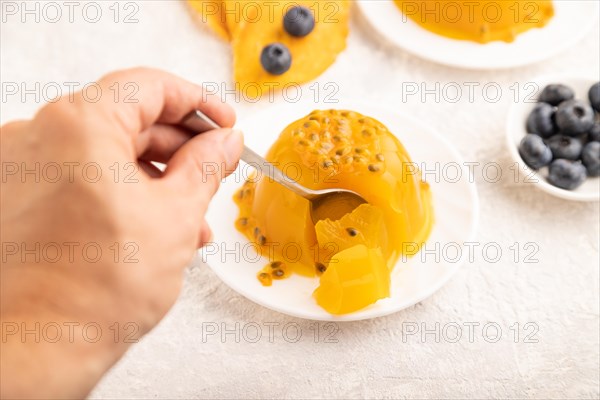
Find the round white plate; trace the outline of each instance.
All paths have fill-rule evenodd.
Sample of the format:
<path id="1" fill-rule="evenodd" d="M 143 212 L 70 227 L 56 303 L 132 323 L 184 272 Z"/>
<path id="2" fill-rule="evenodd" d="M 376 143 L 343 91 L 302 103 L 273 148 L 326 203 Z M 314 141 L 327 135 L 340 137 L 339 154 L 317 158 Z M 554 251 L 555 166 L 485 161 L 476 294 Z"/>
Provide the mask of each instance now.
<path id="1" fill-rule="evenodd" d="M 507 68 L 525 65 L 541 61 L 567 49 L 584 37 L 598 18 L 598 0 L 554 0 L 555 14 L 546 26 L 540 29 L 532 29 L 521 34 L 511 43 L 497 41 L 485 44 L 447 38 L 433 33 L 421 27 L 403 14 L 392 0 L 361 0 L 357 2 L 368 22 L 378 33 L 395 45 L 418 56 L 439 63 L 462 68 L 479 69 L 494 69 Z"/>
<path id="2" fill-rule="evenodd" d="M 526 134 L 526 119 L 536 104 L 536 95 L 530 98 L 523 98 L 520 102 L 516 102 L 511 105 L 508 116 L 506 130 L 508 148 L 513 159 L 518 163 L 523 183 L 531 184 L 548 193 L 561 198 L 578 201 L 600 201 L 600 178 L 588 178 L 580 187 L 572 191 L 562 189 L 549 184 L 546 180 L 549 168 L 545 167 L 538 171 L 532 170 L 524 163 L 519 154 L 518 147 L 520 142 Z M 599 80 L 591 77 L 583 78 L 579 75 L 550 75 L 531 80 L 537 85 L 537 95 L 549 83 L 562 83 L 572 88 L 575 92 L 575 97 L 589 104 L 588 95 L 589 88 Z"/>
<path id="3" fill-rule="evenodd" d="M 429 254 L 422 252 L 404 262 L 400 259 L 392 274 L 391 297 L 380 301 L 360 311 L 342 316 L 333 316 L 318 306 L 311 294 L 319 284 L 319 278 L 308 278 L 295 275 L 287 279 L 273 282 L 272 287 L 263 287 L 256 278 L 257 272 L 268 263 L 268 259 L 258 257 L 249 241 L 233 227 L 238 214 L 238 209 L 233 200 L 234 192 L 242 185 L 250 170 L 242 165 L 223 183 L 212 202 L 206 217 L 214 232 L 214 242 L 201 250 L 201 255 L 219 277 L 229 286 L 249 299 L 268 308 L 296 317 L 318 320 L 357 320 L 383 316 L 413 305 L 434 293 L 456 272 L 468 252 L 462 244 L 473 240 L 478 218 L 478 199 L 475 186 L 458 152 L 444 139 L 422 123 L 397 112 L 385 110 L 378 107 L 350 104 L 313 104 L 288 104 L 272 107 L 247 119 L 237 126 L 245 132 L 246 144 L 261 154 L 265 154 L 284 128 L 290 123 L 305 116 L 314 109 L 351 109 L 380 120 L 402 141 L 414 162 L 423 170 L 434 171 L 438 169 L 439 173 L 430 172 L 425 178 L 431 184 L 435 213 L 435 224 L 426 246 Z M 460 259 L 455 259 L 457 254 L 461 255 Z"/>

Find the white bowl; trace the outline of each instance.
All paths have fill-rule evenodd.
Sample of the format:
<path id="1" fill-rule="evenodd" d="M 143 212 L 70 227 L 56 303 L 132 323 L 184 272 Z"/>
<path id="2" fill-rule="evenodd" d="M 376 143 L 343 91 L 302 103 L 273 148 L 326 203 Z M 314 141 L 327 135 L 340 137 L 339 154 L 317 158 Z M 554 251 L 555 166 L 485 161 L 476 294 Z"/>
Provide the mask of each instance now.
<path id="1" fill-rule="evenodd" d="M 400 260 L 392 273 L 391 296 L 357 312 L 341 316 L 331 315 L 316 304 L 311 294 L 319 283 L 318 278 L 308 278 L 294 275 L 287 279 L 274 282 L 272 287 L 263 287 L 256 278 L 257 272 L 270 261 L 258 256 L 248 240 L 233 227 L 239 210 L 232 200 L 235 191 L 242 185 L 249 172 L 247 167 L 240 166 L 222 185 L 211 204 L 206 218 L 214 232 L 214 243 L 201 250 L 201 257 L 226 284 L 249 299 L 268 308 L 296 317 L 319 320 L 357 320 L 383 316 L 413 305 L 429 296 L 445 284 L 461 265 L 467 252 L 463 243 L 473 241 L 478 218 L 478 199 L 474 183 L 458 152 L 443 138 L 426 125 L 398 112 L 360 104 L 303 104 L 297 103 L 271 107 L 254 115 L 237 126 L 245 132 L 246 145 L 263 155 L 289 123 L 305 116 L 314 109 L 351 109 L 380 120 L 402 141 L 414 162 L 434 170 L 436 163 L 459 165 L 460 179 L 428 179 L 432 190 L 435 212 L 435 223 L 427 244 L 428 248 L 435 249 L 436 243 L 442 250 L 449 243 L 457 253 L 461 250 L 462 259 L 444 261 L 436 260 L 440 252 L 422 257 L 423 252 L 405 261 Z"/>
<path id="2" fill-rule="evenodd" d="M 545 27 L 531 29 L 521 34 L 511 43 L 496 41 L 485 44 L 481 44 L 469 41 L 452 39 L 430 32 L 404 16 L 392 0 L 359 0 L 358 5 L 370 26 L 392 44 L 423 58 L 439 63 L 456 67 L 474 69 L 492 69 L 509 68 L 526 65 L 541 61 L 570 48 L 587 34 L 598 18 L 598 1 L 564 0 L 554 1 L 555 14 Z"/>
<path id="3" fill-rule="evenodd" d="M 576 189 L 571 191 L 556 187 L 547 182 L 548 168 L 544 167 L 537 172 L 526 165 L 519 154 L 518 149 L 519 143 L 527 133 L 526 128 L 526 119 L 536 104 L 537 95 L 526 101 L 525 97 L 522 101 L 513 103 L 509 110 L 506 129 L 507 145 L 512 158 L 518 163 L 521 180 L 524 184 L 531 184 L 548 193 L 564 199 L 579 201 L 600 201 L 600 178 L 594 178 L 588 177 L 584 183 Z M 589 104 L 588 95 L 589 88 L 599 80 L 597 78 L 568 75 L 549 75 L 532 80 L 538 87 L 538 95 L 546 85 L 553 83 L 562 83 L 572 88 L 575 92 L 575 97 Z"/>

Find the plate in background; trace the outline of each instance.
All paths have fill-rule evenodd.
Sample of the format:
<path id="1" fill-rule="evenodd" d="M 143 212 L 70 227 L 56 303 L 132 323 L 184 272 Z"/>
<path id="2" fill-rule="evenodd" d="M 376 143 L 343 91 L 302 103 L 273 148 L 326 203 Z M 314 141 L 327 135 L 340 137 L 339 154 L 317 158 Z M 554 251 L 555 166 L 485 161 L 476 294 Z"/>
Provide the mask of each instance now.
<path id="1" fill-rule="evenodd" d="M 431 32 L 423 28 L 403 14 L 392 0 L 359 0 L 357 4 L 370 25 L 383 37 L 396 46 L 428 60 L 455 67 L 474 69 L 495 69 L 515 67 L 535 63 L 556 55 L 574 45 L 590 31 L 599 16 L 599 1 L 573 0 L 554 0 L 555 14 L 545 27 L 531 29 L 521 34 L 511 43 L 496 41 L 486 44 L 448 38 Z"/>

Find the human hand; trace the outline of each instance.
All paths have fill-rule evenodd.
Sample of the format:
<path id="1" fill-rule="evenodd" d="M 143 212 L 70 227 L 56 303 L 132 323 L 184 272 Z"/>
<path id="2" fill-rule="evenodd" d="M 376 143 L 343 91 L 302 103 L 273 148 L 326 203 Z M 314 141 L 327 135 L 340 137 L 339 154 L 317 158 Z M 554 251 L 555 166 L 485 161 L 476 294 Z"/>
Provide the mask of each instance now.
<path id="1" fill-rule="evenodd" d="M 1 320 L 31 323 L 49 321 L 94 321 L 106 329 L 115 322 L 134 322 L 138 328 L 136 338 L 151 329 L 176 301 L 182 282 L 182 274 L 197 248 L 210 239 L 210 229 L 203 218 L 208 205 L 222 178 L 235 169 L 242 150 L 242 135 L 231 129 L 235 119 L 233 109 L 215 99 L 203 95 L 202 88 L 166 73 L 148 69 L 136 69 L 112 73 L 98 81 L 103 93 L 109 93 L 112 85 L 134 82 L 139 89 L 136 103 L 115 102 L 112 96 L 103 95 L 97 103 L 90 103 L 79 93 L 43 107 L 33 120 L 9 123 L 1 129 L 2 180 L 1 203 L 2 265 L 1 278 Z M 83 353 L 90 352 L 90 343 L 83 343 L 73 355 L 74 368 L 64 365 L 71 373 L 84 374 L 80 386 L 70 390 L 60 368 L 48 372 L 53 387 L 39 393 L 46 397 L 85 396 L 106 369 L 115 362 L 128 346 L 103 337 L 94 348 L 102 348 L 103 356 L 84 359 Z M 13 380 L 15 384 L 2 387 L 3 395 L 35 397 L 35 379 L 30 376 L 5 376 L 7 369 L 25 363 L 20 356 L 26 343 L 17 343 L 12 348 L 3 344 L 2 381 Z M 225 128 L 193 137 L 174 126 L 192 109 L 200 109 Z M 167 164 L 163 173 L 151 161 Z M 56 346 L 42 351 L 53 353 L 61 346 Z M 62 361 L 70 359 L 61 349 Z"/>

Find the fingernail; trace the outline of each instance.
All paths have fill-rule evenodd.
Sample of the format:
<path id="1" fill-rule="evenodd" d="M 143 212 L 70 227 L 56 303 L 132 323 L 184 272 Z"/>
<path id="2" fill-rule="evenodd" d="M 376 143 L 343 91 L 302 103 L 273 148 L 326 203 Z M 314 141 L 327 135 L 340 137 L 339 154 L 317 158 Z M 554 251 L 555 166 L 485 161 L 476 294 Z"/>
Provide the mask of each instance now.
<path id="1" fill-rule="evenodd" d="M 243 135 L 241 131 L 236 129 L 232 129 L 225 139 L 224 143 L 225 151 L 225 155 L 227 166 L 232 167 L 238 163 L 241 154 L 243 143 Z"/>

